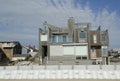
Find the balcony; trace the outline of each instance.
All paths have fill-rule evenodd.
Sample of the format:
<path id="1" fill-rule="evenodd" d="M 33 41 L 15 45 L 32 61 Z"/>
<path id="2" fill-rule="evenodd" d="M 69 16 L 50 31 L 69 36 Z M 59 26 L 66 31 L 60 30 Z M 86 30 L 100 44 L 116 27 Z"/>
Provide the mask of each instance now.
<path id="1" fill-rule="evenodd" d="M 54 38 L 49 38 L 49 42 L 52 43 L 62 43 L 73 42 L 73 38 L 63 38 L 58 37 Z"/>

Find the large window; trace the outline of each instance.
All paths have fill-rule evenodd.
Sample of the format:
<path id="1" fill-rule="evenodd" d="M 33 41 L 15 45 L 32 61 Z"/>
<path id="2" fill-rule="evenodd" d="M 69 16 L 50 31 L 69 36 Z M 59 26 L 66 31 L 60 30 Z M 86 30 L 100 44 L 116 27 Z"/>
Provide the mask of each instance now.
<path id="1" fill-rule="evenodd" d="M 67 42 L 67 40 L 66 36 L 62 35 L 54 35 L 51 42 L 57 42 L 55 43 L 62 42 Z"/>
<path id="2" fill-rule="evenodd" d="M 81 40 L 82 39 L 86 38 L 86 32 L 82 31 L 81 30 L 79 37 L 80 35 Z"/>
<path id="3" fill-rule="evenodd" d="M 47 41 L 48 40 L 47 35 L 43 34 L 42 36 L 41 34 L 41 41 Z"/>
<path id="4" fill-rule="evenodd" d="M 102 55 L 103 57 L 107 57 L 108 55 L 108 47 L 106 46 L 102 46 Z"/>
<path id="5" fill-rule="evenodd" d="M 67 41 L 66 36 L 63 36 L 63 42 L 66 42 Z"/>
<path id="6" fill-rule="evenodd" d="M 60 35 L 58 37 L 58 42 L 63 42 L 63 37 L 64 36 Z"/>
<path id="7" fill-rule="evenodd" d="M 108 56 L 107 49 L 108 48 L 103 48 L 102 51 L 102 56 L 104 57 Z"/>
<path id="8" fill-rule="evenodd" d="M 102 44 L 105 44 L 107 42 L 107 38 L 106 35 L 102 35 Z"/>
<path id="9" fill-rule="evenodd" d="M 52 32 L 59 32 L 59 30 L 52 30 Z"/>
<path id="10" fill-rule="evenodd" d="M 97 35 L 93 35 L 93 42 L 96 43 L 97 43 Z"/>
<path id="11" fill-rule="evenodd" d="M 57 42 L 58 40 L 58 36 L 53 36 L 52 41 L 53 42 Z"/>

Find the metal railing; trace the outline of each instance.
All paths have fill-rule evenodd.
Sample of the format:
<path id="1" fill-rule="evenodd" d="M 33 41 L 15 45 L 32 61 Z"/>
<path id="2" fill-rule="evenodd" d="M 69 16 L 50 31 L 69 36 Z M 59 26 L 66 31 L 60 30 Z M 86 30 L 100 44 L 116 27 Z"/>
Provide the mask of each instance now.
<path id="1" fill-rule="evenodd" d="M 61 38 L 49 38 L 49 42 L 52 43 L 64 43 L 69 42 L 73 42 L 73 38 L 65 38 L 67 39 Z"/>

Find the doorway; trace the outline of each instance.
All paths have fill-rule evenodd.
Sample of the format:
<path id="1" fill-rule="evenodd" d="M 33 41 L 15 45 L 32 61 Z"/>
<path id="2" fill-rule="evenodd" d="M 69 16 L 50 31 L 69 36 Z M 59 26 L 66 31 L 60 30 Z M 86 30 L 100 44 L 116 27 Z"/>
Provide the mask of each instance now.
<path id="1" fill-rule="evenodd" d="M 42 46 L 42 58 L 49 56 L 47 54 L 47 46 Z"/>
<path id="2" fill-rule="evenodd" d="M 96 50 L 95 46 L 94 48 L 93 46 L 91 49 L 91 59 L 93 59 L 97 57 Z"/>

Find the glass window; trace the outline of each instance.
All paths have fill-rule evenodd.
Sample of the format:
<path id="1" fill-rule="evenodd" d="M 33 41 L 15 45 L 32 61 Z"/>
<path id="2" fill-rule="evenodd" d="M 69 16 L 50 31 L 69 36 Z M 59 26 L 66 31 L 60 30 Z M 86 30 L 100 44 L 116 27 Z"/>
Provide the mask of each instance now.
<path id="1" fill-rule="evenodd" d="M 106 42 L 106 36 L 104 35 L 102 35 L 102 44 L 105 44 Z"/>
<path id="2" fill-rule="evenodd" d="M 86 33 L 83 31 L 81 31 L 80 34 L 80 38 L 84 38 L 82 39 L 86 38 Z"/>
<path id="3" fill-rule="evenodd" d="M 52 32 L 60 32 L 57 30 L 52 30 Z"/>
<path id="4" fill-rule="evenodd" d="M 58 39 L 57 41 L 58 37 L 59 36 L 53 36 L 52 41 L 53 42 L 58 42 Z"/>
<path id="5" fill-rule="evenodd" d="M 103 48 L 102 51 L 102 56 L 107 56 L 107 48 Z"/>
<path id="6" fill-rule="evenodd" d="M 96 51 L 96 48 L 95 47 L 91 48 L 93 53 L 94 52 Z"/>
<path id="7" fill-rule="evenodd" d="M 87 57 L 82 57 L 82 59 L 87 59 Z"/>
<path id="8" fill-rule="evenodd" d="M 66 36 L 63 36 L 63 42 L 64 42 L 68 41 L 66 40 Z"/>
<path id="9" fill-rule="evenodd" d="M 76 58 L 77 60 L 81 60 L 81 56 L 77 56 Z"/>
<path id="10" fill-rule="evenodd" d="M 58 42 L 63 42 L 63 38 L 60 34 L 58 37 Z"/>
<path id="11" fill-rule="evenodd" d="M 93 35 L 93 42 L 96 43 L 97 43 L 97 35 Z"/>

